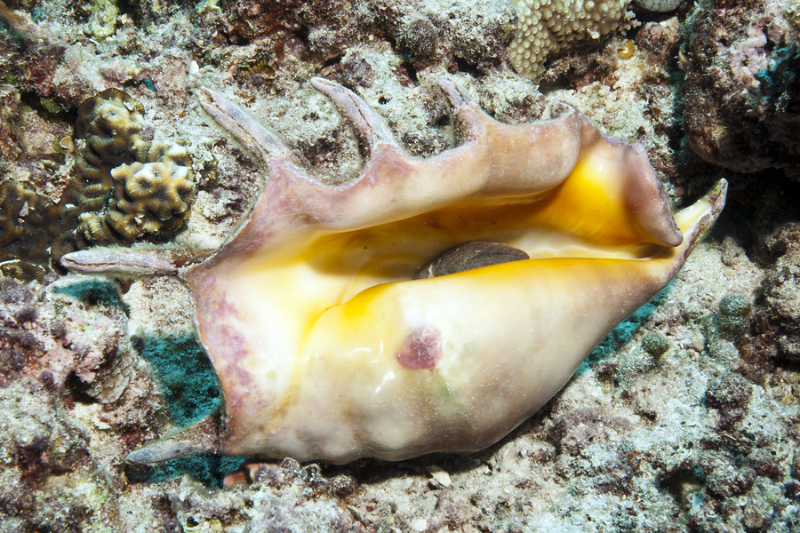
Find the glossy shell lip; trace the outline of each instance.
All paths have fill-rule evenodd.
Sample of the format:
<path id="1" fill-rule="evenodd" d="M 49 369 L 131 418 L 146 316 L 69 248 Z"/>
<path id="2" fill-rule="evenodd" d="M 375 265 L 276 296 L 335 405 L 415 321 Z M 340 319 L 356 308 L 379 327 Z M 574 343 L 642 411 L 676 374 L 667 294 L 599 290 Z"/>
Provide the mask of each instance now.
<path id="1" fill-rule="evenodd" d="M 191 289 L 198 332 L 220 378 L 227 403 L 221 426 L 209 423 L 131 454 L 131 461 L 153 462 L 204 449 L 230 454 L 258 454 L 342 463 L 366 456 L 397 460 L 435 451 L 476 451 L 497 441 L 551 399 L 605 334 L 667 284 L 724 206 L 725 182 L 700 201 L 677 215 L 677 226 L 660 184 L 641 147 L 608 140 L 575 109 L 561 105 L 553 120 L 511 127 L 489 118 L 454 80 L 445 77 L 439 82 L 451 105 L 462 144 L 426 161 L 410 156 L 395 141 L 385 124 L 356 94 L 330 81 L 314 78 L 312 85 L 329 96 L 371 148 L 361 176 L 351 184 L 333 187 L 311 181 L 292 150 L 231 102 L 207 89 L 200 96 L 203 107 L 269 168 L 265 189 L 248 218 L 218 252 L 202 262 L 178 264 L 170 258 L 90 251 L 65 256 L 65 266 L 92 271 L 146 270 L 182 276 Z M 427 279 L 413 279 L 426 264 L 454 245 L 476 241 L 499 243 L 524 251 L 530 258 Z"/>

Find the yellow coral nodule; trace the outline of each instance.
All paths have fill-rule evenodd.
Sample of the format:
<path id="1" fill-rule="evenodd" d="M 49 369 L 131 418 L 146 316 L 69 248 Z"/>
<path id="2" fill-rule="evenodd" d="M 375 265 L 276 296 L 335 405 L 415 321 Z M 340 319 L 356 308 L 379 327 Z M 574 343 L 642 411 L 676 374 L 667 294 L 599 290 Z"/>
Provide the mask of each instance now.
<path id="1" fill-rule="evenodd" d="M 145 166 L 125 180 L 125 192 L 134 200 L 139 200 L 151 197 L 158 186 L 158 178 L 152 171 L 152 167 Z"/>
<path id="2" fill-rule="evenodd" d="M 78 232 L 80 233 L 87 242 L 95 242 L 105 240 L 106 236 L 106 231 L 101 217 L 92 213 L 84 213 L 79 218 Z"/>
<path id="3" fill-rule="evenodd" d="M 134 216 L 130 214 L 125 214 L 118 211 L 111 211 L 107 214 L 106 219 L 113 230 L 126 240 L 132 240 L 138 236 L 138 232 L 135 221 Z"/>
<path id="4" fill-rule="evenodd" d="M 145 141 L 139 135 L 144 125 L 142 105 L 121 90 L 109 89 L 81 103 L 75 134 L 83 140 L 76 158 L 77 175 L 72 178 L 69 189 L 78 210 L 88 215 L 79 224 L 74 239 L 79 245 L 119 242 L 128 244 L 136 239 L 150 235 L 166 235 L 180 228 L 188 217 L 189 207 L 194 198 L 194 185 L 191 181 L 191 158 L 185 145 L 175 142 Z"/>
<path id="5" fill-rule="evenodd" d="M 96 183 L 84 187 L 82 190 L 83 195 L 88 198 L 96 198 L 103 197 L 110 193 L 110 189 L 107 185 L 100 183 Z"/>
<path id="6" fill-rule="evenodd" d="M 635 48 L 635 43 L 629 39 L 624 41 L 618 52 L 618 57 L 623 60 L 627 60 L 632 58 L 634 54 Z"/>
<path id="7" fill-rule="evenodd" d="M 48 250 L 51 244 L 61 232 L 60 225 L 65 208 L 52 203 L 33 189 L 29 183 L 10 180 L 0 181 L 0 261 L 7 265 L 3 270 L 4 275 L 27 281 L 37 278 L 33 273 L 46 271 L 49 257 Z"/>
<path id="8" fill-rule="evenodd" d="M 137 219 L 137 225 L 141 231 L 148 233 L 156 233 L 162 228 L 163 224 L 162 220 L 155 217 L 149 215 L 145 215 L 144 217 Z"/>
<path id="9" fill-rule="evenodd" d="M 44 266 L 26 260 L 18 259 L 12 259 L 0 262 L 0 273 L 6 277 L 18 279 L 24 281 L 31 281 L 35 280 L 39 282 L 43 281 L 46 272 Z"/>
<path id="10" fill-rule="evenodd" d="M 80 201 L 79 206 L 82 211 L 98 211 L 102 209 L 106 203 L 108 199 L 103 196 L 100 196 L 92 198 L 86 198 Z"/>

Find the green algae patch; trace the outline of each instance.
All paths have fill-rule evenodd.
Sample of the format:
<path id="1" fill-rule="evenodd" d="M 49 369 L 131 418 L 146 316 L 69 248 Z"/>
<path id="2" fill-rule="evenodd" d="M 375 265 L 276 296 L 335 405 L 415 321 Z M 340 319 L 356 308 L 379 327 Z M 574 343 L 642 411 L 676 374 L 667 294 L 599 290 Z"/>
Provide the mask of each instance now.
<path id="1" fill-rule="evenodd" d="M 222 399 L 221 390 L 215 372 L 207 355 L 194 335 L 179 336 L 149 337 L 142 340 L 144 345 L 139 354 L 150 363 L 155 379 L 159 383 L 172 422 L 179 427 L 186 427 L 199 420 L 219 407 Z"/>
<path id="2" fill-rule="evenodd" d="M 182 428 L 190 426 L 220 407 L 222 400 L 221 389 L 215 372 L 207 355 L 195 336 L 190 334 L 179 336 L 143 337 L 133 343 L 140 345 L 139 354 L 150 364 L 154 379 L 160 386 L 166 407 L 173 423 Z M 187 475 L 208 486 L 221 487 L 225 475 L 238 469 L 246 457 L 223 456 L 212 453 L 202 453 L 174 459 L 153 465 L 137 465 L 129 467 L 128 476 L 131 481 L 157 483 Z"/>
<path id="3" fill-rule="evenodd" d="M 207 486 L 222 487 L 222 482 L 226 474 L 236 471 L 244 461 L 246 457 L 230 456 L 222 456 L 211 453 L 203 453 L 171 460 L 155 465 L 139 465 L 128 469 L 127 474 L 129 480 L 133 482 L 141 482 L 158 483 L 186 475 L 191 477 Z"/>
<path id="4" fill-rule="evenodd" d="M 63 294 L 81 301 L 89 306 L 102 305 L 119 308 L 127 315 L 129 315 L 129 308 L 120 297 L 117 286 L 110 282 L 98 279 L 93 279 L 57 288 L 53 291 L 57 294 Z"/>

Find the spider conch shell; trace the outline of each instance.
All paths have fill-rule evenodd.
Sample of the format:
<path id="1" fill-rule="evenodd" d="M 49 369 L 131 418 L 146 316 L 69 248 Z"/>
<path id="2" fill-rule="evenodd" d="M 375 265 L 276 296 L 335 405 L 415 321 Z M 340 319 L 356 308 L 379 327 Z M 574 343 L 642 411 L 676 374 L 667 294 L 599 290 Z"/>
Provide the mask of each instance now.
<path id="1" fill-rule="evenodd" d="M 561 389 L 588 354 L 618 324 L 666 286 L 682 266 L 693 246 L 715 221 L 724 204 L 726 183 L 722 180 L 710 194 L 673 217 L 659 181 L 642 148 L 607 139 L 577 110 L 562 104 L 552 120 L 514 126 L 501 124 L 484 113 L 452 78 L 443 78 L 439 83 L 452 105 L 461 145 L 428 160 L 412 157 L 395 141 L 385 123 L 355 93 L 324 79 L 312 79 L 313 87 L 329 96 L 360 134 L 372 153 L 359 178 L 349 185 L 327 186 L 310 180 L 293 151 L 232 103 L 207 88 L 201 95 L 201 106 L 264 162 L 269 171 L 265 187 L 250 216 L 217 253 L 198 264 L 187 264 L 181 255 L 132 250 L 89 250 L 67 255 L 63 262 L 69 268 L 97 272 L 160 273 L 179 275 L 191 289 L 198 333 L 219 377 L 225 395 L 225 410 L 218 427 L 209 421 L 131 453 L 129 461 L 154 462 L 204 450 L 236 455 L 250 454 L 345 463 L 364 456 L 398 460 L 437 451 L 470 452 L 490 446 L 527 419 Z M 523 251 L 530 257 L 424 279 L 414 279 L 424 266 L 457 244 L 495 242 Z"/>

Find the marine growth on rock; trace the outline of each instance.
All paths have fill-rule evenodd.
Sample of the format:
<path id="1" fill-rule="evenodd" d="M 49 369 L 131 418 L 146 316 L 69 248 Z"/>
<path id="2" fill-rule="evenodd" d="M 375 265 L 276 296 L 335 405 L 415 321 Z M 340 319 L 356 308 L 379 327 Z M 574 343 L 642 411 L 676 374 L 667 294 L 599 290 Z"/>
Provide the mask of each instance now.
<path id="1" fill-rule="evenodd" d="M 650 11 L 664 13 L 672 11 L 678 8 L 681 4 L 683 0 L 635 0 L 635 3 L 639 6 Z"/>
<path id="2" fill-rule="evenodd" d="M 705 161 L 738 172 L 755 172 L 770 168 L 783 168 L 788 176 L 799 179 L 800 147 L 797 133 L 800 127 L 800 28 L 797 4 L 759 0 L 746 3 L 711 1 L 698 2 L 688 16 L 683 30 L 687 38 L 682 45 L 681 67 L 686 77 L 681 86 L 682 123 L 689 149 Z"/>

